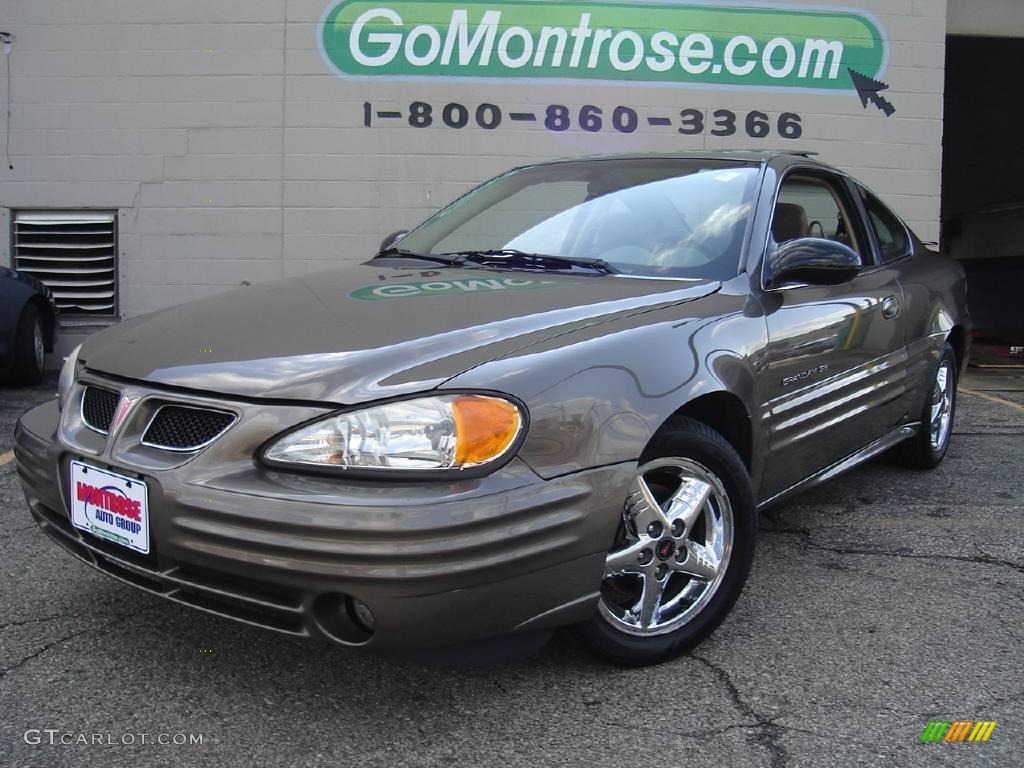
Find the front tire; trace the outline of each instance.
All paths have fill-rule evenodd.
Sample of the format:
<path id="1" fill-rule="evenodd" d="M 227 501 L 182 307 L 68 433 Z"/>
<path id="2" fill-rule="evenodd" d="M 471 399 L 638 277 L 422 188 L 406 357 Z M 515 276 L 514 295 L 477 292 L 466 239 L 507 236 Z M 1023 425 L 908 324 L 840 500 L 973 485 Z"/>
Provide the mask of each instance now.
<path id="1" fill-rule="evenodd" d="M 956 407 L 957 374 L 958 370 L 956 354 L 952 347 L 947 343 L 940 358 L 932 385 L 922 411 L 920 428 L 918 434 L 895 447 L 895 456 L 898 462 L 910 468 L 928 470 L 936 468 L 942 461 L 949 447 Z"/>
<path id="2" fill-rule="evenodd" d="M 656 664 L 671 659 L 697 644 L 718 626 L 734 604 L 744 586 L 753 556 L 756 525 L 754 498 L 747 468 L 733 446 L 720 433 L 693 419 L 678 418 L 652 441 L 641 460 L 624 509 L 622 525 L 607 558 L 597 614 L 577 628 L 583 640 L 596 653 L 614 663 L 632 666 Z"/>

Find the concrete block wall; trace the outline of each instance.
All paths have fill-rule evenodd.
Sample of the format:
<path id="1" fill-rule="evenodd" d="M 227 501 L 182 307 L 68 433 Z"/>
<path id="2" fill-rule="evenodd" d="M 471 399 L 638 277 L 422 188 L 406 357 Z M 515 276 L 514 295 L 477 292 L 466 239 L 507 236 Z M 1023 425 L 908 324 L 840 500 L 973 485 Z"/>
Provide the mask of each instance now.
<path id="1" fill-rule="evenodd" d="M 938 239 L 946 0 L 861 0 L 858 5 L 876 17 L 889 36 L 890 60 L 885 77 L 896 112 L 891 118 L 853 96 L 577 83 L 359 81 L 342 79 L 328 69 L 316 44 L 316 28 L 329 0 L 250 0 L 230 3 L 205 0 L 93 0 L 85 4 L 46 0 L 6 0 L 0 10 L 0 29 L 17 35 L 11 56 L 11 169 L 0 165 L 0 209 L 90 207 L 118 209 L 121 238 L 120 307 L 127 317 L 240 285 L 323 269 L 338 261 L 367 258 L 387 232 L 410 226 L 486 177 L 524 161 L 596 152 L 765 147 L 808 149 L 859 177 L 905 216 L 925 240 Z M 624 133 L 549 132 L 537 125 L 503 123 L 499 131 L 410 128 L 403 120 L 381 127 L 363 128 L 363 102 L 377 109 L 406 110 L 411 102 L 496 103 L 507 113 L 564 103 L 574 111 L 588 102 L 609 110 L 622 103 L 646 114 L 701 110 L 796 112 L 803 117 L 804 136 L 798 141 L 682 135 L 672 128 Z M 10 259 L 8 238 L 2 237 L 0 264 Z M 823 5 L 821 0 L 793 0 L 791 7 Z M 5 79 L 0 76 L 0 106 L 7 97 Z"/>

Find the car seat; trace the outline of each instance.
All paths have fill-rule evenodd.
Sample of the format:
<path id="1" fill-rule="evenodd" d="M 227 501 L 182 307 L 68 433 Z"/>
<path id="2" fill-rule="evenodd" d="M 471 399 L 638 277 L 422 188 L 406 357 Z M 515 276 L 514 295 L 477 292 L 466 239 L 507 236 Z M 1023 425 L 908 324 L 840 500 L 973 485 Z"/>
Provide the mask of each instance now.
<path id="1" fill-rule="evenodd" d="M 808 236 L 809 226 L 808 216 L 804 208 L 798 204 L 786 203 L 777 203 L 772 224 L 772 233 L 776 243 L 780 244 L 790 240 Z"/>

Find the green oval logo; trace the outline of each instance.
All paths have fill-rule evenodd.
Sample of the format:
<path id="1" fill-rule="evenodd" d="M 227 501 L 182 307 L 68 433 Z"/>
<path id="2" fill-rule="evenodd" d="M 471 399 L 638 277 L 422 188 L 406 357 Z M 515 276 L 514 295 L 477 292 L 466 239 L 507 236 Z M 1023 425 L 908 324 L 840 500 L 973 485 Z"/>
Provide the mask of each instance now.
<path id="1" fill-rule="evenodd" d="M 857 77 L 881 78 L 888 59 L 887 39 L 879 23 L 866 12 L 850 10 L 622 2 L 451 2 L 447 0 L 411 0 L 407 2 L 367 2 L 363 0 L 340 0 L 327 9 L 318 28 L 318 42 L 327 63 L 342 77 L 453 78 L 580 80 L 750 88 L 774 88 L 854 91 Z"/>

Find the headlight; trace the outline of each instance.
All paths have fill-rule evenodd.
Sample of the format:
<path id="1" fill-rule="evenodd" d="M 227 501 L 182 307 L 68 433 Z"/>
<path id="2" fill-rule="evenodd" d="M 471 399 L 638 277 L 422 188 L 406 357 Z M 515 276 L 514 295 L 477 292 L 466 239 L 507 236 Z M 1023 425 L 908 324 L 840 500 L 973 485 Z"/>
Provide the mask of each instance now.
<path id="1" fill-rule="evenodd" d="M 395 402 L 332 416 L 291 432 L 270 445 L 263 454 L 267 462 L 300 466 L 376 471 L 389 470 L 415 471 L 464 470 L 494 462 L 509 453 L 523 429 L 523 414 L 515 403 L 499 397 L 473 394 L 452 394 Z"/>
<path id="2" fill-rule="evenodd" d="M 60 409 L 63 409 L 66 398 L 77 377 L 78 367 L 78 358 L 81 347 L 81 344 L 74 348 L 70 354 L 66 358 L 59 375 L 58 384 L 58 404 Z"/>

